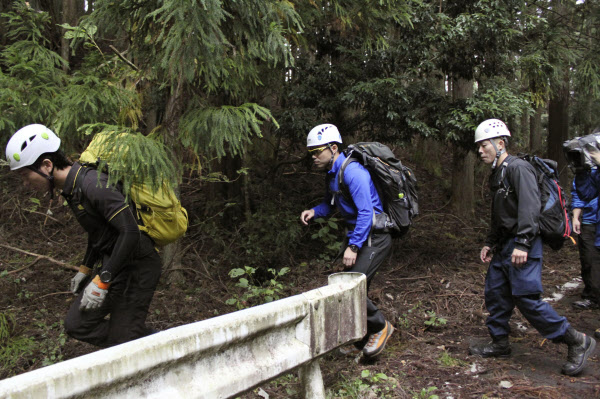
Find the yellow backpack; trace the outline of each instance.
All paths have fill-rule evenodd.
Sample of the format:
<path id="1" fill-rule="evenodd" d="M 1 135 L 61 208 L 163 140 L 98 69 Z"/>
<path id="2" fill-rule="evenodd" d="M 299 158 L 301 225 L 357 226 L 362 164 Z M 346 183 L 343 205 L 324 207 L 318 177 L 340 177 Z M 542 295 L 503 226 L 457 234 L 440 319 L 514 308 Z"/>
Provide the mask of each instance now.
<path id="1" fill-rule="evenodd" d="M 154 241 L 157 246 L 163 246 L 173 242 L 185 234 L 188 226 L 188 215 L 186 209 L 182 207 L 172 188 L 167 183 L 157 190 L 152 190 L 147 184 L 132 184 L 128 194 L 135 205 L 138 217 L 144 225 L 139 225 L 139 230 L 147 233 Z M 80 157 L 79 162 L 84 166 L 97 167 L 100 160 L 105 160 L 110 164 L 111 153 L 110 149 L 104 148 L 102 146 L 107 137 L 101 133 L 95 136 Z"/>

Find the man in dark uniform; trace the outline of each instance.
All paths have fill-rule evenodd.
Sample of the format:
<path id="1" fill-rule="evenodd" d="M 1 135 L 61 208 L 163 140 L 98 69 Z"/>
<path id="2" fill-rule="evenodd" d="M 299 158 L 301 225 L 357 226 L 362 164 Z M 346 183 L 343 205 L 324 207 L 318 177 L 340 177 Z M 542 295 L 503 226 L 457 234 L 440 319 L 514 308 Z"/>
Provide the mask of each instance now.
<path id="1" fill-rule="evenodd" d="M 327 216 L 334 210 L 333 205 L 340 211 L 348 226 L 347 245 L 343 253 L 343 265 L 347 271 L 363 273 L 367 278 L 367 290 L 377 270 L 391 251 L 392 240 L 390 234 L 372 231 L 374 215 L 383 213 L 383 206 L 368 171 L 358 162 L 349 163 L 344 171 L 343 180 L 350 194 L 350 199 L 343 197 L 338 182 L 338 175 L 346 157 L 340 150 L 342 139 L 337 127 L 331 124 L 323 124 L 312 128 L 307 137 L 307 146 L 316 167 L 326 170 L 328 175 L 327 193 L 323 202 L 317 206 L 301 213 L 301 222 L 306 226 L 309 220 Z M 367 335 L 352 347 L 341 348 L 344 354 L 358 354 L 362 351 L 364 357 L 375 357 L 381 353 L 394 330 L 393 326 L 371 300 L 367 298 Z"/>
<path id="2" fill-rule="evenodd" d="M 137 220 L 121 191 L 107 185 L 108 176 L 92 168 L 86 168 L 77 163 L 72 164 L 59 149 L 61 140 L 49 129 L 41 124 L 27 125 L 15 133 L 6 146 L 6 156 L 11 168 L 19 173 L 24 183 L 39 191 L 49 191 L 52 196 L 55 188 L 60 189 L 79 222 L 88 234 L 88 245 L 82 266 L 71 282 L 71 289 L 78 297 L 69 309 L 65 322 L 66 332 L 72 337 L 100 347 L 108 347 L 148 335 L 155 331 L 145 325 L 148 309 L 161 274 L 161 261 L 150 237 L 139 230 Z M 94 266 L 100 262 L 101 266 L 94 270 Z M 92 271 L 97 272 L 91 282 Z M 104 319 L 110 313 L 110 320 Z"/>
<path id="3" fill-rule="evenodd" d="M 481 262 L 490 262 L 485 282 L 485 303 L 489 314 L 486 323 L 492 339 L 491 343 L 470 347 L 470 354 L 486 357 L 508 356 L 511 352 L 508 336 L 510 332 L 509 321 L 515 305 L 521 313 L 545 338 L 568 345 L 567 361 L 562 368 L 563 374 L 576 375 L 583 370 L 590 355 L 594 350 L 596 343 L 594 339 L 572 328 L 565 317 L 558 315 L 550 305 L 541 299 L 542 287 L 542 241 L 539 234 L 540 196 L 534 169 L 527 161 L 508 155 L 506 148 L 510 133 L 505 124 L 496 118 L 482 122 L 476 129 L 475 140 L 480 158 L 484 163 L 493 165 L 490 179 L 490 186 L 492 193 L 492 213 L 491 228 L 480 254 Z"/>

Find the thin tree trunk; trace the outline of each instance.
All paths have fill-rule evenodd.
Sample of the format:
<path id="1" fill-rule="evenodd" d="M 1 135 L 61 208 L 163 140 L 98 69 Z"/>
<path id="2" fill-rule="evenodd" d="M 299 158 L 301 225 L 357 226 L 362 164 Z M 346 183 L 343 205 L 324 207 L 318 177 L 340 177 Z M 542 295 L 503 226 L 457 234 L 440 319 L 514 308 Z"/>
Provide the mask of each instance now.
<path id="1" fill-rule="evenodd" d="M 172 91 L 166 105 L 165 118 L 163 124 L 166 130 L 166 139 L 167 147 L 172 149 L 174 155 L 178 152 L 176 147 L 179 122 L 183 113 L 184 105 L 184 88 L 183 77 L 180 75 L 175 87 Z M 181 265 L 180 240 L 178 240 L 164 247 L 161 256 L 163 264 L 163 271 L 167 272 L 167 283 L 183 284 L 186 280 L 181 270 Z"/>
<path id="2" fill-rule="evenodd" d="M 73 26 L 76 24 L 78 16 L 77 9 L 78 0 L 63 0 L 62 5 L 62 22 Z M 66 39 L 64 35 L 66 30 L 61 28 L 61 56 L 67 63 L 62 67 L 65 72 L 69 69 L 70 53 L 70 43 L 68 39 Z"/>
<path id="3" fill-rule="evenodd" d="M 568 113 L 569 101 L 569 71 L 564 71 L 563 80 L 555 91 L 549 102 L 548 109 L 548 158 L 552 159 L 558 162 L 559 173 L 561 171 L 561 183 L 564 187 L 568 186 L 568 177 L 567 173 L 562 173 L 566 168 L 566 161 L 563 155 L 562 143 L 569 138 L 569 117 Z"/>
<path id="4" fill-rule="evenodd" d="M 524 147 L 528 148 L 530 143 L 530 120 L 529 115 L 525 109 L 524 111 L 521 115 L 520 121 L 519 126 L 520 124 L 520 134 L 523 139 L 526 140 L 526 144 L 524 144 Z"/>
<path id="5" fill-rule="evenodd" d="M 475 156 L 473 152 L 465 149 L 457 145 L 454 145 L 452 164 L 453 169 L 452 174 L 452 198 L 451 200 L 452 206 L 458 216 L 465 217 L 472 217 L 474 213 L 474 172 Z M 473 96 L 473 82 L 469 80 L 457 79 L 452 86 L 453 99 L 466 98 Z"/>
<path id="6" fill-rule="evenodd" d="M 542 142 L 542 129 L 541 122 L 542 114 L 545 108 L 538 106 L 535 111 L 534 115 L 532 115 L 529 121 L 530 138 L 529 149 L 530 154 L 543 155 Z"/>

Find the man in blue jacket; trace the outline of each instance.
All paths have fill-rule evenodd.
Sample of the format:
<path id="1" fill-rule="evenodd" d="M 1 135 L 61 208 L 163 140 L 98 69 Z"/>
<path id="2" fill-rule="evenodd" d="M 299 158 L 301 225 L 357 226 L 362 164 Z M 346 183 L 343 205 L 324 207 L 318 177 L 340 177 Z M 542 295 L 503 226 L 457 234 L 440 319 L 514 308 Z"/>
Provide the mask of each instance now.
<path id="1" fill-rule="evenodd" d="M 343 176 L 343 181 L 350 194 L 351 200 L 342 195 L 338 182 L 338 174 L 346 157 L 340 150 L 342 139 L 337 127 L 331 124 L 323 124 L 312 128 L 307 137 L 307 146 L 316 167 L 327 171 L 327 191 L 323 202 L 311 209 L 301 212 L 301 222 L 306 226 L 311 219 L 328 216 L 336 206 L 348 225 L 347 245 L 343 253 L 343 264 L 346 271 L 364 273 L 367 278 L 367 290 L 377 270 L 391 251 L 392 240 L 390 234 L 372 231 L 374 216 L 383 212 L 382 203 L 368 171 L 358 162 L 349 163 L 346 167 Z M 367 334 L 362 340 L 354 344 L 354 348 L 342 348 L 342 352 L 347 354 L 362 353 L 366 357 L 375 357 L 381 353 L 394 330 L 392 325 L 370 299 L 367 298 Z"/>
<path id="2" fill-rule="evenodd" d="M 470 354 L 485 357 L 503 357 L 511 354 L 509 335 L 511 331 L 509 322 L 515 307 L 543 337 L 558 343 L 565 343 L 568 347 L 567 361 L 563 364 L 562 372 L 567 375 L 576 375 L 584 369 L 588 358 L 594 351 L 596 344 L 595 340 L 576 330 L 546 302 L 541 299 L 542 287 L 542 240 L 539 233 L 539 222 L 541 203 L 535 172 L 532 165 L 526 161 L 508 154 L 507 145 L 510 133 L 504 122 L 497 119 L 488 119 L 476 128 L 475 141 L 481 161 L 492 166 L 489 182 L 492 195 L 491 227 L 480 255 L 481 262 L 489 263 L 485 285 L 485 304 L 489 314 L 486 324 L 492 339 L 492 343 L 470 346 Z"/>
<path id="3" fill-rule="evenodd" d="M 578 236 L 578 245 L 581 268 L 581 272 L 584 288 L 581 295 L 582 300 L 573 302 L 572 306 L 579 309 L 596 309 L 600 300 L 600 248 L 594 246 L 596 235 L 596 225 L 598 221 L 598 198 L 596 197 L 589 201 L 584 201 L 580 199 L 578 194 L 575 179 L 573 185 L 571 202 L 573 230 Z"/>
<path id="4" fill-rule="evenodd" d="M 576 174 L 574 184 L 576 188 L 576 192 L 579 198 L 584 201 L 591 201 L 595 199 L 597 201 L 600 194 L 600 172 L 597 168 L 590 171 L 581 171 Z M 596 166 L 600 166 L 600 150 L 589 144 L 586 148 L 590 157 Z M 594 245 L 596 249 L 600 248 L 600 223 L 596 223 Z M 600 207 L 597 207 L 596 220 L 600 222 Z M 600 339 L 600 329 L 597 329 L 595 333 L 595 337 Z"/>

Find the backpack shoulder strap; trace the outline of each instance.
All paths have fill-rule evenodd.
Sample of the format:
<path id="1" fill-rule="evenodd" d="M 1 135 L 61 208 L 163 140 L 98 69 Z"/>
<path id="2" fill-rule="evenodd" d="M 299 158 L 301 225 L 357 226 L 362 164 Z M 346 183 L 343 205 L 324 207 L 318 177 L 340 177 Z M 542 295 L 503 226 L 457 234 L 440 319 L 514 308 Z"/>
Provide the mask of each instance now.
<path id="1" fill-rule="evenodd" d="M 348 165 L 353 162 L 358 162 L 357 159 L 348 154 L 346 159 L 341 166 L 338 175 L 338 183 L 339 191 L 333 192 L 334 196 L 340 194 L 347 200 L 352 200 L 350 193 L 348 188 L 344 182 L 344 178 L 345 170 Z"/>

